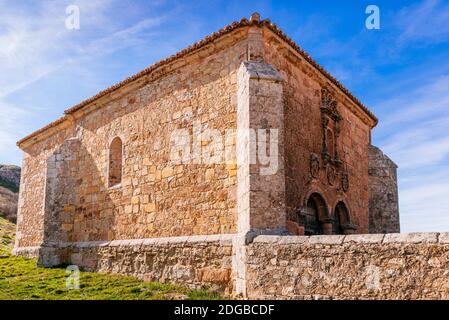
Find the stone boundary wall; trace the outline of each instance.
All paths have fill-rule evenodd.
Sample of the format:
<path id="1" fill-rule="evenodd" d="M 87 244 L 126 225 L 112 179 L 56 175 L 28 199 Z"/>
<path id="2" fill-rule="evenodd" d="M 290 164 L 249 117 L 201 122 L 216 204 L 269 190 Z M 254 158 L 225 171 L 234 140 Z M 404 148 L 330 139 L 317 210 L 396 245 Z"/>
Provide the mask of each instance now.
<path id="1" fill-rule="evenodd" d="M 230 295 L 240 294 L 235 291 L 236 271 L 236 253 L 243 245 L 245 254 L 244 266 L 245 278 L 243 297 L 251 299 L 449 299 L 449 233 L 409 233 L 399 234 L 333 235 L 329 236 L 246 235 L 246 244 L 238 242 L 239 236 L 234 234 L 86 242 L 66 243 L 55 246 L 17 248 L 14 253 L 21 256 L 38 257 L 38 263 L 43 266 L 62 264 L 75 264 L 89 271 L 106 272 L 134 276 L 144 280 L 179 284 L 192 288 L 206 287 Z"/>
<path id="2" fill-rule="evenodd" d="M 247 249 L 247 298 L 260 299 L 449 299 L 449 233 L 410 233 L 408 234 L 383 234 L 335 236 L 268 236 L 264 235 L 256 237 Z"/>
<path id="3" fill-rule="evenodd" d="M 48 266 L 64 264 L 71 264 L 76 265 L 87 271 L 105 272 L 133 276 L 148 281 L 154 281 L 184 285 L 190 288 L 198 288 L 205 287 L 227 294 L 231 294 L 233 288 L 232 275 L 233 235 L 229 234 L 221 235 L 195 236 L 123 240 L 65 243 L 52 247 L 30 247 L 15 249 L 14 254 L 31 258 L 38 258 L 38 264 L 42 266 Z"/>

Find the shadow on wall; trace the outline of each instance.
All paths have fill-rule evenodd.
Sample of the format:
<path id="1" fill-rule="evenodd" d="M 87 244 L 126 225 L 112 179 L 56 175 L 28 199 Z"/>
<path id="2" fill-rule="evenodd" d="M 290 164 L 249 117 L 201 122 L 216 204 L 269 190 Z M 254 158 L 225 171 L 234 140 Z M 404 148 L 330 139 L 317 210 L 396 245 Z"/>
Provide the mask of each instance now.
<path id="1" fill-rule="evenodd" d="M 56 249 L 58 247 L 63 247 L 72 242 L 104 240 L 111 240 L 114 222 L 114 204 L 101 180 L 95 177 L 101 177 L 93 158 L 78 138 L 70 138 L 63 143 L 47 160 L 46 187 L 44 205 L 44 238 L 38 264 L 45 266 L 50 266 L 73 262 L 69 259 L 67 250 Z"/>

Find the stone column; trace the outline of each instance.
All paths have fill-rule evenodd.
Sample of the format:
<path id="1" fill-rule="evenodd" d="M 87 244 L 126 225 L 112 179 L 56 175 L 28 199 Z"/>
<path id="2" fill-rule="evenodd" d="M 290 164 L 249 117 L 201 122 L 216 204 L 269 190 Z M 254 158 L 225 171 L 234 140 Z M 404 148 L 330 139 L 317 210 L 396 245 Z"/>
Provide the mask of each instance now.
<path id="1" fill-rule="evenodd" d="M 332 235 L 333 233 L 333 219 L 329 218 L 324 220 L 320 223 L 322 223 L 321 228 L 322 226 L 322 233 L 325 235 Z"/>
<path id="2" fill-rule="evenodd" d="M 286 232 L 285 178 L 284 169 L 284 152 L 283 148 L 284 136 L 284 121 L 282 76 L 273 66 L 259 62 L 250 61 L 242 63 L 238 73 L 237 126 L 237 171 L 238 184 L 237 209 L 238 233 L 234 245 L 234 275 L 236 279 L 235 292 L 246 297 L 246 265 L 246 245 L 254 235 L 263 233 L 278 234 Z"/>

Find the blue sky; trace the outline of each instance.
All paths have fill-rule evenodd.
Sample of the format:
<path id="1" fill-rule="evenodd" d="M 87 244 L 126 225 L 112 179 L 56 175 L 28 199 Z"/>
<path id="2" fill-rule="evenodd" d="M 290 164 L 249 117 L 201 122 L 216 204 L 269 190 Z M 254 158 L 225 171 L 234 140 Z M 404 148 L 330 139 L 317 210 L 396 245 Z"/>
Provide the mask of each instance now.
<path id="1" fill-rule="evenodd" d="M 402 1 L 354 1 L 248 1 L 177 1 L 155 0 L 151 1 L 111 0 L 30 1 L 0 0 L 0 163 L 21 164 L 21 151 L 14 145 L 17 140 L 61 116 L 63 110 L 167 56 L 174 53 L 235 20 L 249 16 L 255 10 L 272 20 L 366 104 L 381 120 L 373 135 L 373 143 L 382 148 L 399 166 L 400 208 L 402 231 L 449 231 L 449 79 L 449 1 L 437 0 Z M 365 29 L 365 8 L 371 3 L 380 8 L 381 23 L 380 30 Z M 81 16 L 81 30 L 65 29 L 66 7 L 72 4 L 79 5 Z"/>

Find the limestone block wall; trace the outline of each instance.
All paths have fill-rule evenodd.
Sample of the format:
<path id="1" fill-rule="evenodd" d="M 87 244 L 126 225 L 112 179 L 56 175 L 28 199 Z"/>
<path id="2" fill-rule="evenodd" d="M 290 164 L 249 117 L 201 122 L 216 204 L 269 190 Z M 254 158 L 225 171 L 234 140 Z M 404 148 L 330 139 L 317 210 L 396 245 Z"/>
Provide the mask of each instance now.
<path id="1" fill-rule="evenodd" d="M 16 250 L 16 254 L 29 257 L 39 256 L 39 265 L 74 264 L 87 270 L 131 275 L 149 281 L 159 281 L 183 285 L 193 288 L 207 287 L 228 294 L 251 299 L 449 299 L 449 233 L 411 233 L 407 234 L 383 234 L 316 236 L 288 236 L 260 235 L 252 239 L 247 238 L 245 253 L 245 278 L 238 279 L 235 261 L 239 243 L 237 234 L 145 239 L 62 243 L 53 247 L 29 247 Z M 235 285 L 241 286 L 239 291 Z"/>
<path id="2" fill-rule="evenodd" d="M 39 255 L 39 265 L 67 264 L 76 265 L 84 270 L 119 274 L 133 276 L 143 280 L 178 284 L 192 288 L 206 287 L 227 294 L 231 294 L 233 289 L 232 260 L 233 249 L 232 242 L 232 235 L 219 235 L 140 239 L 104 241 L 61 243 L 53 248 L 35 248 L 34 252 L 29 248 L 21 250 L 20 255 L 32 257 Z"/>
<path id="3" fill-rule="evenodd" d="M 397 167 L 397 165 L 377 147 L 371 145 L 369 148 L 369 206 L 369 233 L 392 233 L 400 231 L 399 207 L 398 202 Z"/>
<path id="4" fill-rule="evenodd" d="M 201 153 L 194 159 L 183 162 L 173 161 L 171 151 L 174 146 L 172 133 L 187 132 L 190 153 L 194 153 L 196 148 L 205 148 L 216 143 L 209 137 L 199 138 L 205 128 L 217 130 L 223 138 L 227 129 L 236 127 L 235 85 L 233 81 L 240 56 L 239 51 L 244 51 L 244 46 L 238 44 L 231 48 L 214 52 L 158 79 L 115 100 L 107 102 L 105 106 L 79 118 L 76 124 L 85 151 L 80 164 L 80 185 L 75 191 L 77 195 L 76 212 L 78 229 L 74 229 L 74 241 L 84 241 L 122 239 L 227 233 L 235 231 L 236 208 L 236 177 L 235 164 L 203 162 Z M 114 137 L 120 137 L 123 144 L 123 172 L 121 185 L 109 189 L 107 178 L 109 145 Z M 109 225 L 94 227 L 102 216 L 108 217 Z M 199 144 L 193 138 L 198 138 Z"/>
<path id="5" fill-rule="evenodd" d="M 53 152 L 53 154 L 47 159 L 46 178 L 46 183 L 44 197 L 44 232 L 43 245 L 45 246 L 62 242 L 72 241 L 72 234 L 74 227 L 74 222 L 75 200 L 76 196 L 73 192 L 76 188 L 78 173 L 78 161 L 77 157 L 80 153 L 81 144 L 77 138 L 72 138 L 67 140 Z"/>
<path id="6" fill-rule="evenodd" d="M 70 127 L 64 127 L 47 139 L 39 141 L 28 147 L 25 153 L 22 163 L 21 182 L 19 194 L 16 240 L 15 247 L 32 247 L 37 246 L 44 242 L 45 216 L 45 208 L 48 203 L 45 196 L 47 188 L 47 171 L 51 162 L 55 165 L 54 169 L 56 170 L 56 161 L 55 154 L 60 146 L 64 145 L 64 142 L 72 136 L 72 131 Z"/>
<path id="7" fill-rule="evenodd" d="M 195 148 L 201 148 L 201 152 L 217 143 L 210 136 L 199 140 L 204 129 L 212 129 L 219 133 L 228 149 L 235 157 L 235 136 L 225 140 L 227 129 L 235 130 L 237 114 L 237 70 L 248 55 L 247 28 L 241 28 L 192 54 L 103 97 L 91 105 L 72 113 L 37 138 L 22 146 L 25 151 L 19 207 L 18 234 L 16 247 L 21 248 L 38 246 L 44 242 L 44 217 L 45 207 L 55 206 L 62 210 L 64 216 L 73 216 L 73 224 L 67 219 L 64 223 L 67 233 L 57 241 L 89 241 L 229 233 L 236 232 L 237 226 L 236 198 L 237 188 L 237 169 L 235 161 L 215 163 L 202 162 L 202 154 L 196 155 Z M 58 174 L 47 181 L 47 169 L 54 160 L 55 153 L 71 138 L 79 139 L 79 148 L 71 154 L 76 161 L 67 164 L 67 171 L 74 172 L 74 177 Z M 108 182 L 109 146 L 114 137 L 119 137 L 123 143 L 123 168 L 121 184 L 110 188 Z M 194 160 L 180 163 L 172 160 L 172 133 L 183 129 L 190 138 L 189 142 Z M 70 185 L 73 198 L 48 197 L 49 186 Z"/>
<path id="8" fill-rule="evenodd" d="M 233 263 L 236 279 L 236 293 L 244 295 L 245 289 L 246 248 L 245 244 L 248 232 L 272 232 L 279 233 L 286 230 L 285 200 L 284 148 L 284 125 L 282 85 L 282 78 L 277 70 L 270 65 L 260 62 L 250 61 L 242 63 L 238 73 L 237 109 L 238 107 L 237 120 L 238 131 L 237 136 L 237 163 L 238 167 L 237 208 L 237 225 L 238 235 L 234 240 L 235 254 Z M 257 47 L 252 46 L 252 54 L 255 54 Z M 251 37 L 257 37 L 257 33 L 253 33 Z"/>
<path id="9" fill-rule="evenodd" d="M 304 207 L 311 193 L 316 192 L 320 194 L 326 202 L 328 212 L 332 215 L 338 202 L 343 201 L 348 208 L 351 222 L 358 226 L 357 233 L 368 233 L 368 149 L 371 127 L 375 124 L 358 110 L 350 99 L 340 90 L 332 86 L 326 78 L 269 30 L 264 30 L 264 54 L 265 62 L 271 64 L 281 73 L 284 80 L 283 84 L 285 131 L 285 167 L 286 205 L 287 213 L 290 217 L 298 208 Z M 337 149 L 339 157 L 344 163 L 335 172 L 325 164 L 322 155 L 324 134 L 320 109 L 322 105 L 322 88 L 329 88 L 337 102 L 337 108 L 342 118 L 339 124 L 339 131 L 337 141 Z M 312 154 L 317 156 L 318 161 L 316 174 L 312 169 L 311 158 Z M 342 184 L 345 173 L 348 178 L 348 189 L 344 189 Z"/>
<path id="10" fill-rule="evenodd" d="M 449 233 L 413 233 L 409 234 L 390 234 L 331 236 L 257 236 L 247 249 L 247 288 L 248 298 L 261 299 L 449 299 Z"/>

